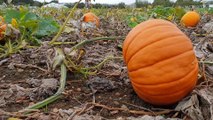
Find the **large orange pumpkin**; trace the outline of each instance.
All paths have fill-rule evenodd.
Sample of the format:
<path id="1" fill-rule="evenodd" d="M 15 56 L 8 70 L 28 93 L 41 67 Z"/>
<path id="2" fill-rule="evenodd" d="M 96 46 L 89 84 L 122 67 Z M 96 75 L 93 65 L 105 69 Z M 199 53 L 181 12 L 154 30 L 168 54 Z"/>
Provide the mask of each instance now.
<path id="1" fill-rule="evenodd" d="M 181 24 L 182 24 L 188 27 L 194 27 L 198 24 L 200 20 L 200 16 L 197 12 L 193 11 L 190 11 L 186 13 L 181 19 Z"/>
<path id="2" fill-rule="evenodd" d="M 99 18 L 94 14 L 90 12 L 89 12 L 85 14 L 84 13 L 83 20 L 85 22 L 95 22 L 96 26 L 99 27 L 100 23 Z"/>
<path id="3" fill-rule="evenodd" d="M 123 47 L 123 55 L 125 62 L 127 65 L 128 72 L 133 88 L 139 97 L 145 101 L 155 105 L 167 105 L 175 103 L 180 100 L 192 91 L 195 86 L 197 81 L 198 69 L 198 62 L 194 53 L 192 44 L 189 38 L 173 24 L 169 21 L 158 19 L 153 19 L 141 23 L 131 30 L 127 36 L 124 42 Z"/>

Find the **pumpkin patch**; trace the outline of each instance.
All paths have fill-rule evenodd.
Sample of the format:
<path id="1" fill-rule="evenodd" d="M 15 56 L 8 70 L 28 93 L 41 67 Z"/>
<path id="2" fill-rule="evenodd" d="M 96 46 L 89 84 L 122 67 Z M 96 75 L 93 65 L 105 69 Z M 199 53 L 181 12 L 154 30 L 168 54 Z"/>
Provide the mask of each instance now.
<path id="1" fill-rule="evenodd" d="M 183 98 L 192 91 L 195 86 L 197 81 L 198 69 L 198 62 L 194 53 L 192 44 L 189 38 L 173 24 L 165 20 L 159 19 L 153 19 L 141 23 L 131 30 L 127 36 L 124 42 L 123 47 L 123 56 L 128 69 L 128 73 L 133 87 L 138 96 L 145 101 L 152 104 L 157 105 L 167 105 L 172 104 L 177 102 Z"/>
<path id="2" fill-rule="evenodd" d="M 61 1 L 54 0 L 50 1 L 27 0 L 23 1 L 13 0 L 1 1 L 0 14 L 0 118 L 9 120 L 16 119 L 28 119 L 43 120 L 50 119 L 54 120 L 81 119 L 98 119 L 155 120 L 213 120 L 213 25 L 213 9 L 209 9 L 211 2 L 187 0 L 179 0 L 175 1 L 167 0 L 137 0 L 107 1 L 95 0 Z M 193 17 L 193 14 L 187 14 L 196 11 L 199 17 Z"/>

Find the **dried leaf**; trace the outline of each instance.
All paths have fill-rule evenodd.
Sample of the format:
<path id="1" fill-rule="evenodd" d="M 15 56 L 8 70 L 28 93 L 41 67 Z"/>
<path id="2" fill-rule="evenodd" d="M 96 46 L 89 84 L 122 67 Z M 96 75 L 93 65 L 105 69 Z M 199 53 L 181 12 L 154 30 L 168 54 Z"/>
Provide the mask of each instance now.
<path id="1" fill-rule="evenodd" d="M 210 22 L 206 23 L 203 27 L 203 29 L 208 33 L 212 33 L 213 35 L 212 31 L 213 33 L 213 22 Z"/>
<path id="2" fill-rule="evenodd" d="M 129 117 L 124 120 L 180 120 L 182 119 L 174 118 L 165 118 L 162 116 L 153 116 L 145 115 L 141 117 L 136 117 L 138 118 L 134 117 Z M 125 118 L 117 118 L 117 120 L 122 120 Z"/>
<path id="3" fill-rule="evenodd" d="M 213 120 L 213 89 L 211 89 L 203 88 L 205 89 L 197 90 L 198 95 L 201 97 L 200 103 L 202 111 L 202 112 L 205 118 L 205 120 Z"/>
<path id="4" fill-rule="evenodd" d="M 38 100 L 46 98 L 48 96 L 53 95 L 56 91 L 58 87 L 59 83 L 57 79 L 51 78 L 47 78 L 49 79 L 33 79 L 27 80 L 28 83 L 34 86 L 36 86 L 33 91 L 34 92 L 29 93 L 31 94 L 29 95 L 31 100 Z"/>
<path id="5" fill-rule="evenodd" d="M 71 27 L 65 26 L 65 27 L 63 31 L 65 33 L 70 33 L 75 31 L 75 29 Z"/>
<path id="6" fill-rule="evenodd" d="M 179 103 L 176 107 L 175 110 L 180 111 L 182 111 L 192 118 L 194 120 L 205 120 L 201 111 L 198 98 L 196 94 L 193 94 L 188 100 L 187 98 L 183 100 L 180 102 Z"/>
<path id="7" fill-rule="evenodd" d="M 65 57 L 61 49 L 57 49 L 56 52 L 56 56 L 54 58 L 53 65 L 53 69 L 54 71 L 56 67 L 62 63 L 65 58 Z"/>
<path id="8" fill-rule="evenodd" d="M 16 118 L 8 118 L 8 120 L 20 120 L 22 119 Z"/>

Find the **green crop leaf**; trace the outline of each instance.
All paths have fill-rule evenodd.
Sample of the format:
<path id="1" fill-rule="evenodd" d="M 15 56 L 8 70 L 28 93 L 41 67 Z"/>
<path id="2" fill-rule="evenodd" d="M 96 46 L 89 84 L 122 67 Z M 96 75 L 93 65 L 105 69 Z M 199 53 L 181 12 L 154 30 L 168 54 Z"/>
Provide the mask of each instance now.
<path id="1" fill-rule="evenodd" d="M 178 19 L 182 19 L 180 18 L 186 13 L 184 9 L 180 7 L 176 7 L 175 10 L 175 14 Z"/>
<path id="2" fill-rule="evenodd" d="M 57 22 L 56 22 L 51 19 L 43 19 L 39 21 L 37 30 L 34 34 L 35 36 L 40 37 L 48 35 L 50 35 L 57 32 L 59 30 L 59 26 Z"/>
<path id="3" fill-rule="evenodd" d="M 26 22 L 29 21 L 33 21 L 38 20 L 38 18 L 36 14 L 32 13 L 28 13 L 23 17 L 22 21 Z"/>
<path id="4" fill-rule="evenodd" d="M 10 9 L 6 11 L 5 17 L 5 21 L 8 23 L 10 23 L 13 17 L 14 18 L 17 20 L 20 20 L 21 16 L 20 12 L 16 10 L 14 10 Z"/>
<path id="5" fill-rule="evenodd" d="M 48 18 L 43 16 L 39 16 L 35 13 L 29 11 L 28 8 L 21 6 L 18 10 L 13 9 L 9 9 L 11 8 L 5 10 L 5 21 L 10 24 L 11 24 L 12 19 L 14 19 L 16 20 L 19 27 L 18 29 L 20 30 L 22 37 L 22 38 L 26 39 L 27 42 L 32 45 L 39 45 L 41 41 L 40 40 L 41 37 L 48 36 L 57 32 L 58 32 L 59 28 L 59 24 L 52 18 Z"/>

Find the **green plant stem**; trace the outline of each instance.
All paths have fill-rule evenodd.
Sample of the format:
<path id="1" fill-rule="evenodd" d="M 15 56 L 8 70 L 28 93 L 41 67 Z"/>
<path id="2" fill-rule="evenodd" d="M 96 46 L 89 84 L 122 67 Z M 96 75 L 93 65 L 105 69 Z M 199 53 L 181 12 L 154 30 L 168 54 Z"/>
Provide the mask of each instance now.
<path id="1" fill-rule="evenodd" d="M 11 41 L 12 40 L 8 40 L 8 54 L 12 54 L 13 52 L 13 47 Z"/>
<path id="2" fill-rule="evenodd" d="M 82 70 L 96 69 L 100 69 L 107 61 L 115 59 L 121 59 L 122 61 L 123 57 L 116 57 L 110 56 L 106 58 L 103 60 L 103 61 L 96 65 L 92 67 L 86 68 L 82 68 Z"/>
<path id="3" fill-rule="evenodd" d="M 65 59 L 65 65 L 69 68 L 70 68 L 69 64 L 73 67 L 71 68 L 75 68 L 73 69 L 78 70 L 78 68 L 75 64 L 70 58 L 66 57 L 67 58 L 67 62 Z"/>
<path id="4" fill-rule="evenodd" d="M 77 5 L 82 1 L 80 0 L 79 0 L 71 10 L 68 16 L 63 24 L 60 28 L 57 34 L 49 43 L 49 44 L 53 44 L 59 37 L 63 31 L 67 23 L 71 17 L 72 17 L 74 13 L 76 8 L 77 8 Z"/>
<path id="5" fill-rule="evenodd" d="M 3 51 L 4 53 L 5 49 L 1 48 L 0 48 L 0 51 Z"/>
<path id="6" fill-rule="evenodd" d="M 199 61 L 199 63 L 208 64 L 213 64 L 213 61 Z"/>
<path id="7" fill-rule="evenodd" d="M 61 67 L 61 73 L 60 82 L 60 86 L 57 92 L 52 96 L 42 101 L 35 104 L 24 109 L 23 111 L 27 111 L 27 114 L 30 110 L 34 109 L 38 109 L 43 107 L 53 102 L 61 97 L 62 97 L 62 92 L 64 91 L 66 82 L 67 71 L 66 67 L 62 62 Z"/>
<path id="8" fill-rule="evenodd" d="M 91 69 L 99 68 L 100 67 L 106 62 L 111 59 L 121 59 L 121 57 L 109 57 L 104 60 L 99 64 L 93 67 L 87 68 L 80 68 L 76 65 L 75 64 L 67 55 L 66 57 L 67 61 L 65 61 L 65 63 L 67 67 L 71 72 L 73 70 L 69 68 L 72 68 L 77 71 L 81 73 L 85 73 L 83 72 Z M 88 43 L 102 40 L 112 40 L 121 39 L 125 39 L 125 37 L 123 36 L 119 37 L 99 37 L 88 40 L 84 40 L 81 42 L 77 44 L 71 48 L 70 53 L 74 50 L 77 49 L 82 46 Z M 84 71 L 81 71 L 82 70 Z"/>
<path id="9" fill-rule="evenodd" d="M 75 42 L 53 42 L 52 45 L 56 45 L 69 44 L 73 44 L 73 45 L 77 43 Z"/>
<path id="10" fill-rule="evenodd" d="M 77 49 L 82 46 L 88 43 L 96 41 L 105 40 L 113 40 L 120 39 L 124 39 L 126 38 L 122 36 L 120 37 L 99 37 L 88 40 L 84 40 L 81 42 L 72 47 L 70 51 L 71 52 L 76 49 Z"/>

